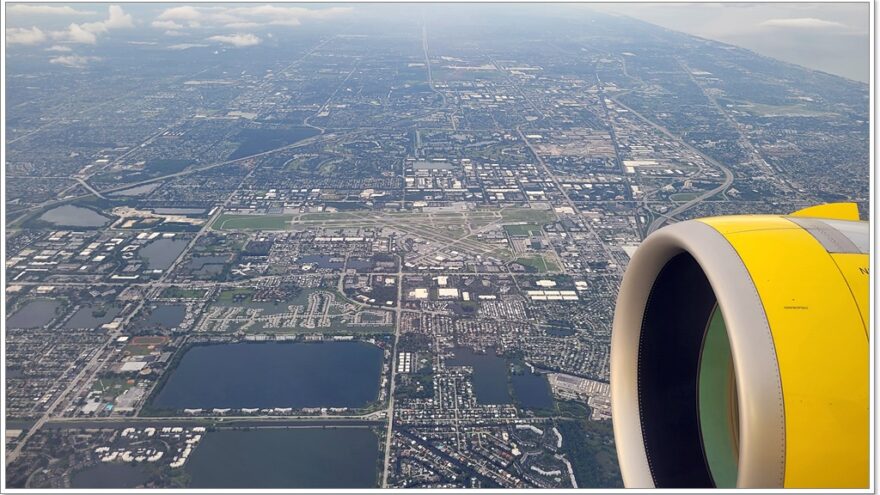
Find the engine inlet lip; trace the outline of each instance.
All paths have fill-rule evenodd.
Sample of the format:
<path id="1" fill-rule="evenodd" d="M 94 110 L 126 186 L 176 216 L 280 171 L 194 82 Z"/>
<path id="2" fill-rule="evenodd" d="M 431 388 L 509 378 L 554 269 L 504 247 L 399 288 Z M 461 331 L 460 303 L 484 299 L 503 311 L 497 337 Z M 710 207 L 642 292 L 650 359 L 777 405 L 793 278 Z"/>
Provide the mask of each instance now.
<path id="1" fill-rule="evenodd" d="M 785 417 L 780 375 L 774 343 L 762 302 L 746 267 L 735 250 L 722 234 L 707 224 L 696 220 L 690 220 L 665 227 L 649 235 L 632 257 L 620 287 L 613 325 L 610 362 L 611 380 L 612 417 L 621 473 L 627 487 L 655 487 L 641 430 L 638 387 L 638 351 L 644 314 L 650 292 L 662 268 L 675 256 L 684 252 L 689 253 L 702 269 L 714 292 L 727 327 L 735 373 L 740 417 L 739 429 L 740 433 L 737 488 L 783 488 L 785 461 Z"/>

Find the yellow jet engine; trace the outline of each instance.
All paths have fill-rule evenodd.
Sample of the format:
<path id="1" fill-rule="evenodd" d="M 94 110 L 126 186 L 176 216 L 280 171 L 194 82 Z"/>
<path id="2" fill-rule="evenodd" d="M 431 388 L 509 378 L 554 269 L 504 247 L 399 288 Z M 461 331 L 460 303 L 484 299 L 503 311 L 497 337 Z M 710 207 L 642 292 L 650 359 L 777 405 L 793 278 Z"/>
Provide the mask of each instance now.
<path id="1" fill-rule="evenodd" d="M 691 488 L 869 488 L 870 351 L 869 346 L 869 226 L 859 219 L 855 203 L 837 203 L 811 207 L 786 216 L 753 215 L 704 218 L 672 224 L 649 235 L 633 255 L 622 282 L 614 318 L 611 351 L 612 412 L 618 457 L 626 487 Z"/>

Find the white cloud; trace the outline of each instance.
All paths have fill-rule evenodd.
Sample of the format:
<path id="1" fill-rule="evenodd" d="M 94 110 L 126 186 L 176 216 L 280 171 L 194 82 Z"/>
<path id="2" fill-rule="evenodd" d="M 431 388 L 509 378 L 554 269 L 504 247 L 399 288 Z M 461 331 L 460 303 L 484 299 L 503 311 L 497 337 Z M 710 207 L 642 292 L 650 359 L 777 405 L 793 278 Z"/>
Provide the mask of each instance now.
<path id="1" fill-rule="evenodd" d="M 71 52 L 72 48 L 62 45 L 54 45 L 46 49 L 47 51 L 58 52 Z"/>
<path id="2" fill-rule="evenodd" d="M 248 22 L 234 22 L 227 24 L 223 26 L 225 28 L 238 30 L 241 29 L 250 29 L 257 28 L 261 26 L 261 24 L 254 22 Z"/>
<path id="3" fill-rule="evenodd" d="M 133 18 L 130 14 L 126 14 L 120 6 L 111 5 L 109 8 L 109 17 L 105 24 L 108 29 L 117 29 L 134 27 L 134 23 Z"/>
<path id="4" fill-rule="evenodd" d="M 36 26 L 29 29 L 25 28 L 8 28 L 6 31 L 6 44 L 13 44 L 32 45 L 44 42 L 47 38 L 46 34 Z"/>
<path id="5" fill-rule="evenodd" d="M 198 19 L 202 17 L 201 11 L 191 6 L 181 6 L 168 9 L 163 12 L 156 18 L 160 20 L 181 20 L 185 21 Z"/>
<path id="6" fill-rule="evenodd" d="M 128 14 L 119 6 L 115 5 L 108 6 L 108 17 L 106 20 L 81 24 L 71 23 L 66 31 L 56 31 L 52 33 L 52 38 L 60 40 L 64 40 L 76 43 L 93 44 L 97 43 L 97 35 L 105 33 L 110 30 L 114 30 L 130 28 L 134 27 L 134 22 L 132 16 Z"/>
<path id="7" fill-rule="evenodd" d="M 94 32 L 87 30 L 82 26 L 73 22 L 66 31 L 53 32 L 53 38 L 65 40 L 76 43 L 89 44 L 95 44 L 97 40 L 97 36 Z"/>
<path id="8" fill-rule="evenodd" d="M 193 48 L 207 47 L 211 45 L 196 43 L 182 43 L 180 44 L 169 45 L 168 48 L 172 50 L 184 50 Z"/>
<path id="9" fill-rule="evenodd" d="M 7 6 L 7 12 L 11 14 L 32 15 L 87 15 L 94 14 L 94 12 L 84 11 L 80 11 L 68 6 L 33 5 L 28 4 L 16 4 Z"/>
<path id="10" fill-rule="evenodd" d="M 72 55 L 54 57 L 48 61 L 51 63 L 73 68 L 84 68 L 92 61 L 100 60 L 100 57 Z"/>
<path id="11" fill-rule="evenodd" d="M 262 39 L 252 34 L 235 34 L 231 35 L 222 35 L 212 36 L 207 39 L 239 47 L 253 46 L 262 42 Z"/>
<path id="12" fill-rule="evenodd" d="M 180 29 L 184 27 L 183 25 L 176 22 L 172 20 L 156 20 L 151 23 L 151 27 L 159 29 Z"/>
<path id="13" fill-rule="evenodd" d="M 203 27 L 234 29 L 246 29 L 272 25 L 297 26 L 307 19 L 327 19 L 350 13 L 353 9 L 349 7 L 335 7 L 315 9 L 300 7 L 268 5 L 231 7 L 203 6 L 183 6 L 166 9 L 157 17 L 157 21 L 168 21 L 185 22 L 192 28 Z"/>
<path id="14" fill-rule="evenodd" d="M 839 22 L 823 20 L 816 18 L 781 18 L 777 19 L 772 19 L 764 21 L 760 25 L 765 27 L 786 28 L 821 29 L 847 29 L 846 25 Z"/>
<path id="15" fill-rule="evenodd" d="M 82 28 L 97 33 L 102 33 L 112 29 L 121 29 L 134 27 L 133 17 L 129 14 L 126 14 L 120 6 L 114 5 L 108 6 L 108 18 L 103 21 L 82 24 Z"/>

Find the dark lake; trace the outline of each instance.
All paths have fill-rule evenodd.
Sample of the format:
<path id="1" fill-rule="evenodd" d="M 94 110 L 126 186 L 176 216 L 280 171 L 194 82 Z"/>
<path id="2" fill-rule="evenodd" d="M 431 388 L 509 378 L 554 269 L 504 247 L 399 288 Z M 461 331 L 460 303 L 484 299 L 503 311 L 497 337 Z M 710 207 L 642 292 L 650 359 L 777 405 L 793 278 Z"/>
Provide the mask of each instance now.
<path id="1" fill-rule="evenodd" d="M 244 431 L 224 430 L 208 433 L 195 450 L 184 468 L 191 475 L 191 488 L 375 488 L 377 483 L 377 466 L 379 458 L 379 438 L 370 428 L 324 428 L 260 429 Z"/>
<path id="2" fill-rule="evenodd" d="M 209 276 L 221 273 L 223 271 L 225 264 L 229 258 L 228 256 L 193 256 L 192 259 L 187 262 L 186 267 L 187 269 L 192 271 L 195 275 L 202 276 Z"/>
<path id="3" fill-rule="evenodd" d="M 520 375 L 512 375 L 511 379 L 518 406 L 522 408 L 533 409 L 552 409 L 553 403 L 550 387 L 545 375 L 533 374 L 527 372 Z"/>
<path id="4" fill-rule="evenodd" d="M 70 481 L 72 488 L 133 488 L 143 484 L 150 478 L 145 465 L 114 463 L 100 463 L 72 474 Z"/>
<path id="5" fill-rule="evenodd" d="M 147 321 L 148 326 L 159 327 L 169 329 L 176 327 L 184 320 L 186 313 L 186 305 L 161 305 L 152 309 Z"/>
<path id="6" fill-rule="evenodd" d="M 63 324 L 64 328 L 96 328 L 113 320 L 120 311 L 120 308 L 110 305 L 102 307 L 95 307 L 87 305 L 82 307 L 69 319 Z M 95 316 L 96 311 L 104 314 L 100 316 Z"/>
<path id="7" fill-rule="evenodd" d="M 316 268 L 342 269 L 344 265 L 344 257 L 325 255 L 307 255 L 299 258 L 297 262 L 301 264 L 311 263 L 316 265 Z"/>
<path id="8" fill-rule="evenodd" d="M 260 153 L 285 146 L 293 144 L 304 139 L 317 135 L 320 132 L 314 128 L 297 126 L 284 129 L 245 129 L 239 132 L 234 139 L 240 143 L 238 148 L 227 158 L 231 160 Z"/>
<path id="9" fill-rule="evenodd" d="M 188 350 L 152 403 L 156 408 L 169 409 L 202 408 L 343 407 L 362 407 L 378 397 L 380 375 L 383 353 L 377 346 L 360 342 L 292 343 L 270 342 L 266 343 L 238 343 L 195 346 Z"/>
<path id="10" fill-rule="evenodd" d="M 549 326 L 545 328 L 547 334 L 551 336 L 562 337 L 574 335 L 576 332 L 575 328 L 571 327 L 559 326 Z"/>
<path id="11" fill-rule="evenodd" d="M 186 267 L 191 270 L 200 270 L 206 265 L 216 264 L 223 265 L 228 261 L 229 257 L 227 256 L 213 256 L 209 255 L 207 256 L 193 256 L 187 264 Z"/>
<path id="12" fill-rule="evenodd" d="M 478 404 L 508 404 L 512 402 L 508 387 L 508 364 L 506 359 L 495 354 L 494 349 L 490 348 L 486 354 L 478 354 L 469 348 L 457 347 L 453 349 L 454 357 L 446 360 L 446 364 L 452 366 L 469 366 L 473 368 L 472 380 Z"/>
<path id="13" fill-rule="evenodd" d="M 107 224 L 111 219 L 91 209 L 72 205 L 64 205 L 49 210 L 42 214 L 38 219 L 58 226 L 83 227 L 99 227 Z"/>
<path id="14" fill-rule="evenodd" d="M 349 258 L 347 264 L 346 268 L 358 270 L 368 270 L 373 267 L 373 263 L 372 259 L 368 258 Z"/>
<path id="15" fill-rule="evenodd" d="M 61 307 L 61 302 L 47 299 L 37 299 L 28 302 L 5 320 L 8 328 L 37 328 L 42 327 L 50 322 L 54 318 Z"/>
<path id="16" fill-rule="evenodd" d="M 182 253 L 189 241 L 185 239 L 162 238 L 151 242 L 138 251 L 138 255 L 146 260 L 148 269 L 158 269 L 163 270 L 169 268 L 176 258 Z"/>

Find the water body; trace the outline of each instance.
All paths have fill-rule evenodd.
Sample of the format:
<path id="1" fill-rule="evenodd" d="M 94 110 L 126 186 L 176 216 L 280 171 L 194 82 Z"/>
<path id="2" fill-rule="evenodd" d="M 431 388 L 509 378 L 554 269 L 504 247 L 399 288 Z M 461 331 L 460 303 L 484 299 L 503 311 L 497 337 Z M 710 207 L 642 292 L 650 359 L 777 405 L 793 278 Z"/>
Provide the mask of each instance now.
<path id="1" fill-rule="evenodd" d="M 379 438 L 369 428 L 310 428 L 276 429 L 272 428 L 245 431 L 225 430 L 208 433 L 195 450 L 184 468 L 191 476 L 190 488 L 374 488 L 377 484 L 377 466 L 379 455 Z"/>
<path id="2" fill-rule="evenodd" d="M 373 261 L 369 258 L 350 258 L 347 264 L 347 268 L 351 269 L 360 270 L 368 270 L 372 269 L 373 265 Z"/>
<path id="3" fill-rule="evenodd" d="M 120 308 L 113 306 L 106 306 L 99 308 L 92 307 L 87 305 L 82 307 L 64 324 L 64 328 L 96 328 L 113 320 L 120 312 Z M 98 317 L 93 314 L 97 310 L 104 311 L 104 315 Z"/>
<path id="4" fill-rule="evenodd" d="M 300 257 L 297 261 L 298 263 L 303 264 L 311 263 L 316 265 L 316 268 L 320 268 L 341 269 L 344 265 L 344 258 L 338 256 L 322 255 L 307 255 Z"/>
<path id="5" fill-rule="evenodd" d="M 8 328 L 37 328 L 42 327 L 49 323 L 57 314 L 62 304 L 58 301 L 46 299 L 37 299 L 27 303 L 17 311 L 6 319 L 6 324 Z"/>
<path id="6" fill-rule="evenodd" d="M 203 408 L 342 407 L 362 407 L 377 398 L 383 353 L 378 347 L 361 342 L 290 343 L 270 342 L 266 343 L 239 343 L 196 346 L 187 351 L 153 402 L 156 407 L 166 409 Z"/>
<path id="7" fill-rule="evenodd" d="M 225 264 L 228 260 L 228 256 L 195 256 L 187 263 L 186 268 L 192 271 L 195 275 L 202 276 L 209 276 L 218 274 L 223 271 Z"/>
<path id="8" fill-rule="evenodd" d="M 446 360 L 446 364 L 452 366 L 469 366 L 473 368 L 472 380 L 477 401 L 480 404 L 508 404 L 512 402 L 508 387 L 508 364 L 506 359 L 496 355 L 491 347 L 486 354 L 475 353 L 471 348 L 457 347 L 453 349 L 454 357 Z"/>
<path id="9" fill-rule="evenodd" d="M 184 320 L 186 313 L 186 305 L 160 305 L 152 310 L 146 322 L 155 327 L 160 327 L 168 329 L 176 327 Z"/>
<path id="10" fill-rule="evenodd" d="M 91 209 L 72 205 L 63 205 L 44 212 L 38 219 L 58 226 L 81 227 L 98 227 L 106 225 L 111 219 Z"/>
<path id="11" fill-rule="evenodd" d="M 513 375 L 511 379 L 518 406 L 522 408 L 533 409 L 551 409 L 553 406 L 553 401 L 549 384 L 545 375 L 527 373 L 520 375 Z"/>
<path id="12" fill-rule="evenodd" d="M 240 144 L 238 148 L 227 158 L 231 160 L 260 153 L 292 144 L 310 137 L 317 135 L 319 131 L 313 128 L 307 127 L 292 127 L 285 129 L 243 129 L 235 138 Z"/>
<path id="13" fill-rule="evenodd" d="M 158 269 L 163 270 L 169 268 L 186 247 L 189 241 L 185 239 L 162 238 L 154 241 L 141 248 L 138 252 L 139 256 L 145 259 L 149 269 Z"/>
<path id="14" fill-rule="evenodd" d="M 573 335 L 577 332 L 573 327 L 554 326 L 550 326 L 545 328 L 548 335 L 558 337 L 564 337 Z"/>
<path id="15" fill-rule="evenodd" d="M 149 480 L 150 476 L 148 471 L 144 465 L 115 463 L 101 463 L 74 473 L 71 477 L 71 488 L 134 488 L 144 484 Z"/>

